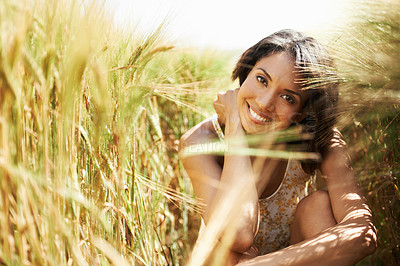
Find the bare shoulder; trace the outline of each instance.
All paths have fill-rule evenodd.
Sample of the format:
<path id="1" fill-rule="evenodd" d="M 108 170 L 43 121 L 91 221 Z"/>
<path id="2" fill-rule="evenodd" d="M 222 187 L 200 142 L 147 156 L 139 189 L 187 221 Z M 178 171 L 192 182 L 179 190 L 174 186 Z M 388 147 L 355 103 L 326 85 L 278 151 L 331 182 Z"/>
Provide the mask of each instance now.
<path id="1" fill-rule="evenodd" d="M 343 172 L 352 171 L 351 162 L 350 156 L 348 152 L 347 144 L 344 139 L 343 136 L 339 130 L 335 128 L 333 131 L 332 138 L 328 141 L 327 150 L 322 162 L 321 169 L 324 175 L 339 175 L 345 173 Z"/>
<path id="2" fill-rule="evenodd" d="M 216 135 L 211 122 L 210 119 L 206 119 L 192 128 L 183 135 L 180 140 L 179 147 L 179 151 L 181 151 L 186 147 L 193 145 L 205 143 L 215 139 Z"/>
<path id="3" fill-rule="evenodd" d="M 332 133 L 332 137 L 329 141 L 329 149 L 336 151 L 340 150 L 341 149 L 346 149 L 347 151 L 347 145 L 342 134 L 341 133 L 337 128 L 334 128 Z"/>

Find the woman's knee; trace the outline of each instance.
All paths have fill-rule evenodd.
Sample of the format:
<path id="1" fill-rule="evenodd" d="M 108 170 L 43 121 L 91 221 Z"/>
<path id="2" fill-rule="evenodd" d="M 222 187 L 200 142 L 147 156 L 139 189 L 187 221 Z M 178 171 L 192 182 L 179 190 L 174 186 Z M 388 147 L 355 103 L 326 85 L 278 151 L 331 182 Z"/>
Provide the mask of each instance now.
<path id="1" fill-rule="evenodd" d="M 291 243 L 293 244 L 309 238 L 332 226 L 336 224 L 328 192 L 318 190 L 307 196 L 300 201 L 296 208 L 295 214 L 291 230 L 292 237 L 291 238 Z"/>
<path id="2" fill-rule="evenodd" d="M 330 200 L 328 192 L 322 190 L 318 190 L 302 199 L 299 203 L 296 208 L 296 213 L 295 215 L 320 216 L 319 210 L 320 211 L 325 212 L 332 213 L 332 209 Z"/>

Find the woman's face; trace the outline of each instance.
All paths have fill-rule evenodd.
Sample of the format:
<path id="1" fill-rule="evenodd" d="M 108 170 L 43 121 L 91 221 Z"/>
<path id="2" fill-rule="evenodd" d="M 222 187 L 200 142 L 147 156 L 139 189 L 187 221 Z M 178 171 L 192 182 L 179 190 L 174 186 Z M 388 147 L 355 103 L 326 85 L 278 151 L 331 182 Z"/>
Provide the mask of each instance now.
<path id="1" fill-rule="evenodd" d="M 299 122 L 301 109 L 305 100 L 305 95 L 304 91 L 300 90 L 300 85 L 295 83 L 296 77 L 294 62 L 291 56 L 283 51 L 260 59 L 253 68 L 240 88 L 238 96 L 238 104 L 241 122 L 244 129 L 250 134 L 257 134 L 269 132 L 276 130 L 282 130 L 288 127 L 294 122 Z"/>

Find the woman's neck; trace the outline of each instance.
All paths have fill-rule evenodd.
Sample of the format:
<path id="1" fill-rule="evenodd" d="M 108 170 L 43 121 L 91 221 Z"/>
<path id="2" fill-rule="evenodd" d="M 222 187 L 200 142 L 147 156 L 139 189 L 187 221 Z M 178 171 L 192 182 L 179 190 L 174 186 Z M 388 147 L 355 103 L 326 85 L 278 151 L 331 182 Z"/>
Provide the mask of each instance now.
<path id="1" fill-rule="evenodd" d="M 273 194 L 279 187 L 283 179 L 286 172 L 288 161 L 287 159 L 281 159 L 271 158 L 257 159 L 259 158 L 254 158 L 253 163 L 253 171 L 257 179 L 256 184 L 258 193 L 260 198 L 264 198 L 269 196 Z"/>

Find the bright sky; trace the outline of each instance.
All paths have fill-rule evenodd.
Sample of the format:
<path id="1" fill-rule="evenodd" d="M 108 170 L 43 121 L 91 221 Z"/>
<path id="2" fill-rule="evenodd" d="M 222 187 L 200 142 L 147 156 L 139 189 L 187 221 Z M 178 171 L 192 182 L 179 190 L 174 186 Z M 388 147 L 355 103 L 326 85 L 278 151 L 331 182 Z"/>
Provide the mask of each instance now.
<path id="1" fill-rule="evenodd" d="M 346 18 L 351 14 L 351 1 L 341 0 L 221 0 L 107 0 L 114 12 L 116 23 L 122 25 L 137 25 L 147 33 L 155 28 L 167 18 L 166 37 L 178 45 L 183 46 L 191 46 L 210 47 L 226 49 L 246 49 L 264 37 L 278 30 L 286 28 L 293 28 L 310 34 L 314 36 L 331 32 L 339 26 L 346 22 Z"/>

